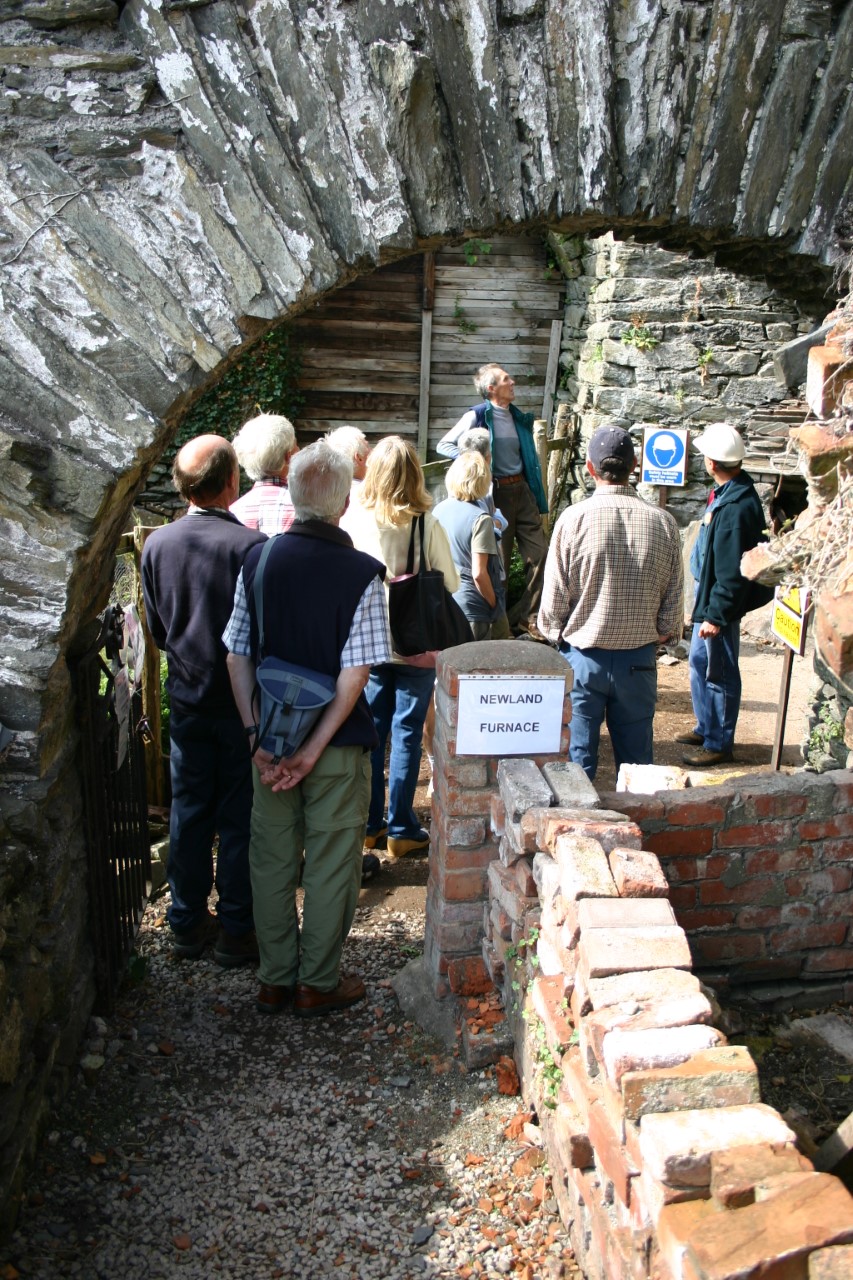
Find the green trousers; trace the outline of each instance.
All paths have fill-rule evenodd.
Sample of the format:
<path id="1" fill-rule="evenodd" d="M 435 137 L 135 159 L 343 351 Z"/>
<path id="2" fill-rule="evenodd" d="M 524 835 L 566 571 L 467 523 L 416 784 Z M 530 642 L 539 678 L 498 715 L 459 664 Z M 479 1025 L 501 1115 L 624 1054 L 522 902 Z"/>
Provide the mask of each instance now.
<path id="1" fill-rule="evenodd" d="M 354 916 L 360 888 L 362 853 L 369 799 L 370 753 L 357 746 L 327 748 L 310 774 L 293 790 L 275 793 L 261 783 L 254 769 L 254 795 L 249 853 L 254 918 L 260 953 L 259 978 L 266 983 L 287 986 L 300 982 L 322 991 L 335 989 L 339 981 L 341 952 Z M 304 851 L 302 882 L 304 895 L 301 937 L 297 921 L 296 894 Z"/>

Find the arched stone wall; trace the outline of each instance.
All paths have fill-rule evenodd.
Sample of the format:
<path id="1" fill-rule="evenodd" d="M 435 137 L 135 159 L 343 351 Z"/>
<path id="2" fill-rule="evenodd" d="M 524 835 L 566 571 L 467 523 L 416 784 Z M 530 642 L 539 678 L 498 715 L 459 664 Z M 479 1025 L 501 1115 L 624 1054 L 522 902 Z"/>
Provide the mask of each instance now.
<path id="1" fill-rule="evenodd" d="M 468 235 L 548 224 L 566 232 L 619 229 L 672 246 L 716 247 L 747 270 L 765 270 L 801 292 L 827 288 L 850 186 L 852 0 L 517 0 L 176 0 L 7 0 L 0 15 L 0 518 L 4 620 L 0 640 L 0 720 L 16 730 L 0 829 L 9 849 L 0 869 L 0 1031 L 6 1032 L 0 1086 L 18 1089 L 16 1123 L 4 1125 L 0 1098 L 0 1145 L 14 1142 L 39 1098 L 19 1082 L 46 1074 L 87 990 L 84 914 L 72 869 L 79 864 L 72 702 L 65 660 L 106 598 L 115 543 L 142 479 L 195 391 L 260 326 L 307 305 L 320 294 L 387 260 Z M 49 973 L 25 1008 L 14 991 L 34 972 Z"/>

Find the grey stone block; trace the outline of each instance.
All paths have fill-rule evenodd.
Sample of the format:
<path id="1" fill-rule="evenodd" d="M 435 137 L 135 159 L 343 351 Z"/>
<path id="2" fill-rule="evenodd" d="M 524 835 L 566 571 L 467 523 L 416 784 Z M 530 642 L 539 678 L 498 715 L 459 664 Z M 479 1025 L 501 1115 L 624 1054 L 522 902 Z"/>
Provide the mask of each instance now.
<path id="1" fill-rule="evenodd" d="M 565 808 L 573 808 L 581 810 L 601 808 L 601 801 L 593 784 L 587 777 L 580 765 L 566 761 L 549 761 L 543 765 L 541 771 L 554 797 L 545 803 Z"/>

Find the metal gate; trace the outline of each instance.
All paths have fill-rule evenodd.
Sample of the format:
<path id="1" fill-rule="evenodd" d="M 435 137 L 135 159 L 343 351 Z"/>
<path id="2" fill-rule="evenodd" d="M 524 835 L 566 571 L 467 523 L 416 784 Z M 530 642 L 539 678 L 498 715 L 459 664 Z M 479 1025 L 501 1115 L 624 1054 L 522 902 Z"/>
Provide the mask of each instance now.
<path id="1" fill-rule="evenodd" d="M 80 738 L 79 758 L 87 855 L 90 913 L 99 1009 L 109 1013 L 133 948 L 135 937 L 150 890 L 151 868 L 142 731 L 145 726 L 140 693 L 125 696 L 127 686 L 120 663 L 124 617 L 122 607 L 112 604 L 103 615 L 101 631 L 94 645 L 75 665 L 72 672 L 78 706 Z"/>

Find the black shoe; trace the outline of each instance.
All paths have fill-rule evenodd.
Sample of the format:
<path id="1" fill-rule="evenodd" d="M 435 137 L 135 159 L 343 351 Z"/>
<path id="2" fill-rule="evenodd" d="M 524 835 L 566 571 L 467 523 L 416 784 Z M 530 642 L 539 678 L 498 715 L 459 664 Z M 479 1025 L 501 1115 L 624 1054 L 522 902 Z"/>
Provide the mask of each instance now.
<path id="1" fill-rule="evenodd" d="M 731 762 L 733 758 L 732 750 L 721 750 L 715 751 L 702 748 L 697 751 L 684 753 L 681 760 L 690 767 L 701 768 Z"/>
<path id="2" fill-rule="evenodd" d="M 379 873 L 381 869 L 381 862 L 377 855 L 371 853 L 363 854 L 361 876 L 361 884 L 364 885 L 373 880 Z"/>
<path id="3" fill-rule="evenodd" d="M 676 743 L 694 746 L 702 746 L 704 742 L 703 736 L 693 731 L 689 731 L 675 736 L 674 740 Z"/>
<path id="4" fill-rule="evenodd" d="M 214 950 L 214 956 L 218 964 L 225 968 L 237 967 L 248 964 L 257 964 L 259 960 L 258 944 L 254 929 L 240 936 L 235 936 L 220 928 Z"/>
<path id="5" fill-rule="evenodd" d="M 201 956 L 206 946 L 215 941 L 218 926 L 216 918 L 208 912 L 199 924 L 188 930 L 171 930 L 172 944 L 172 953 L 175 957 L 185 959 L 195 959 Z"/>

